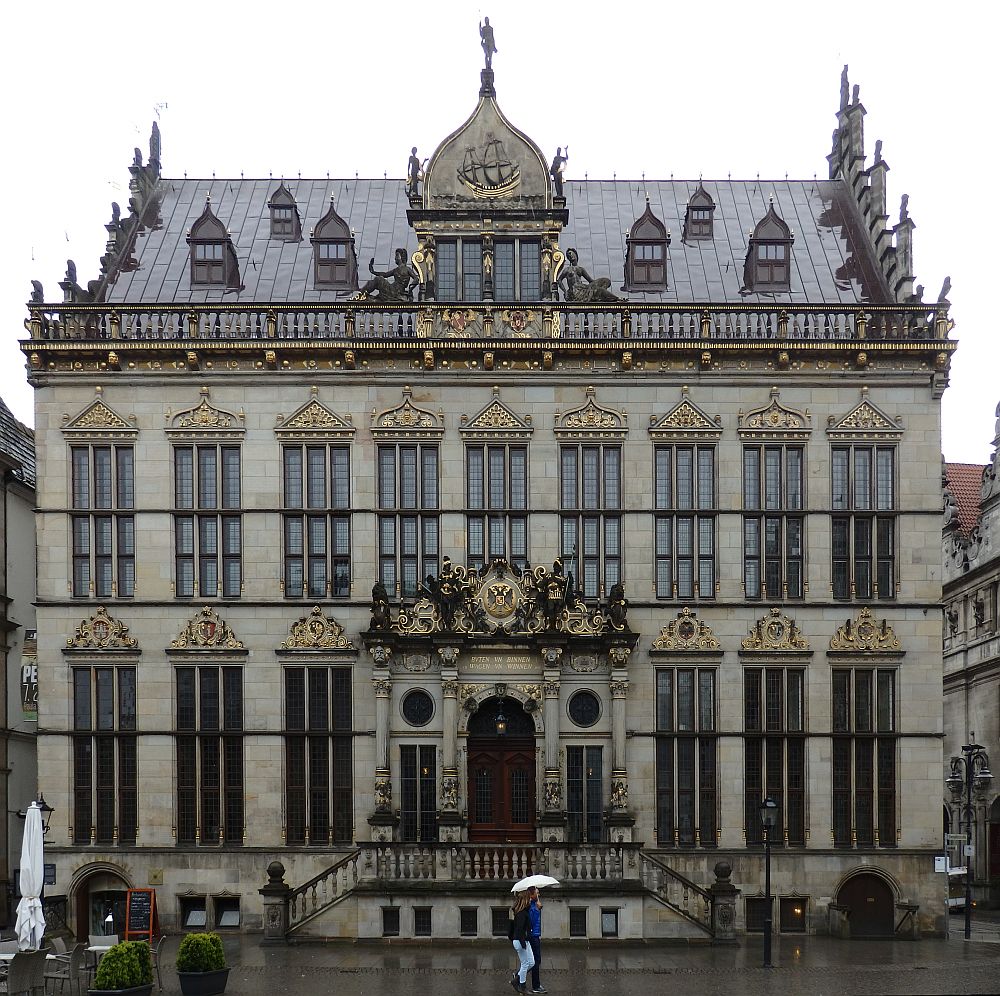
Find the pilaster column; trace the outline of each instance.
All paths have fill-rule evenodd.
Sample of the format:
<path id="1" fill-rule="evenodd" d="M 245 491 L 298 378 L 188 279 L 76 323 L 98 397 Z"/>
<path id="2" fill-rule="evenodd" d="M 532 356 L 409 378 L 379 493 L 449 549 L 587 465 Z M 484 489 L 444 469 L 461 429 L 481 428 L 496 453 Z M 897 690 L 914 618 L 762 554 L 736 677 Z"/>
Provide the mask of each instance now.
<path id="1" fill-rule="evenodd" d="M 606 819 L 617 840 L 630 840 L 634 821 L 629 814 L 629 794 L 626 752 L 626 705 L 629 683 L 625 666 L 631 651 L 625 647 L 612 647 L 609 652 L 611 667 L 609 689 L 611 696 L 612 758 L 611 791 L 611 812 Z"/>
<path id="2" fill-rule="evenodd" d="M 460 780 L 457 765 L 457 724 L 459 687 L 457 666 L 459 647 L 443 647 L 438 649 L 441 663 L 442 717 L 442 770 L 439 818 L 439 841 L 456 841 L 460 839 L 460 827 L 462 823 L 459 806 L 460 798 Z"/>
<path id="3" fill-rule="evenodd" d="M 372 682 L 376 698 L 375 770 L 374 781 L 374 811 L 368 822 L 372 827 L 374 840 L 383 841 L 392 840 L 392 829 L 397 822 L 393 814 L 390 761 L 389 756 L 389 712 L 391 699 L 392 683 L 389 666 L 391 659 L 391 650 L 381 645 L 370 648 L 374 662 Z"/>
<path id="4" fill-rule="evenodd" d="M 544 763 L 543 812 L 540 822 L 544 840 L 553 842 L 565 839 L 565 819 L 562 806 L 562 788 L 559 758 L 561 662 L 562 648 L 550 647 L 543 650 L 543 715 L 545 730 Z"/>

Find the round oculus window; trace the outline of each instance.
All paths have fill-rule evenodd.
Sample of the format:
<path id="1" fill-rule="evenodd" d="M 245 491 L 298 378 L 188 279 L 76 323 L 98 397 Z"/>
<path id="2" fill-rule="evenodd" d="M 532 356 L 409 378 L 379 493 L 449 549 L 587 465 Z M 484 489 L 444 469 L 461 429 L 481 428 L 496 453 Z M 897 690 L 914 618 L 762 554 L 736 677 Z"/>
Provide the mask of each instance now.
<path id="1" fill-rule="evenodd" d="M 594 725 L 600 717 L 601 707 L 599 698 L 591 691 L 583 690 L 575 693 L 569 700 L 568 709 L 569 716 L 577 726 L 586 727 Z"/>
<path id="2" fill-rule="evenodd" d="M 434 712 L 434 703 L 430 695 L 425 691 L 418 689 L 407 693 L 402 701 L 401 710 L 404 718 L 411 726 L 424 726 L 430 721 Z"/>

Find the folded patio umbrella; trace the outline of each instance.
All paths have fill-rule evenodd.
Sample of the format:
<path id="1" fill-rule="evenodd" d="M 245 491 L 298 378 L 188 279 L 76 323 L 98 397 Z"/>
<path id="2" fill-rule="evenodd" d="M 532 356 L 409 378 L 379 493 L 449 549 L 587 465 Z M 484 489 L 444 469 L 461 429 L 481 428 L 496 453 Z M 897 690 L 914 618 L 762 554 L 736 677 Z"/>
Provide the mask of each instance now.
<path id="1" fill-rule="evenodd" d="M 536 874 L 524 878 L 515 883 L 511 890 L 512 893 L 524 891 L 531 887 L 540 888 L 559 884 L 558 880 L 550 876 L 540 874 Z"/>
<path id="2" fill-rule="evenodd" d="M 43 885 L 43 827 L 40 808 L 33 802 L 27 811 L 22 846 L 20 868 L 20 889 L 22 897 L 17 906 L 16 931 L 20 950 L 38 949 L 45 929 L 45 923 L 40 896 Z"/>

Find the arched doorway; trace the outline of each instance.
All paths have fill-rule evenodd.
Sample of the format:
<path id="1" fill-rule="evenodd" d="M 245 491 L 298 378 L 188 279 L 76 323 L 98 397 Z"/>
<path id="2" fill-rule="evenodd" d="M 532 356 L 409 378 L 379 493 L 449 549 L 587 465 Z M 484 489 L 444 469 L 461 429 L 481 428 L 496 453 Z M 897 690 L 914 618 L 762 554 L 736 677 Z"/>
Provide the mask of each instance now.
<path id="1" fill-rule="evenodd" d="M 535 840 L 535 724 L 519 702 L 511 698 L 492 698 L 484 701 L 468 721 L 468 789 L 469 839 L 473 842 L 529 842 Z"/>
<path id="2" fill-rule="evenodd" d="M 90 934 L 117 934 L 120 939 L 124 937 L 126 894 L 131 885 L 114 870 L 101 867 L 86 875 L 75 886 L 76 939 L 86 943 Z"/>
<path id="3" fill-rule="evenodd" d="M 892 937 L 894 932 L 894 899 L 891 887 L 881 876 L 869 873 L 859 873 L 848 879 L 841 887 L 837 896 L 836 903 L 849 909 L 849 925 L 851 938 Z"/>

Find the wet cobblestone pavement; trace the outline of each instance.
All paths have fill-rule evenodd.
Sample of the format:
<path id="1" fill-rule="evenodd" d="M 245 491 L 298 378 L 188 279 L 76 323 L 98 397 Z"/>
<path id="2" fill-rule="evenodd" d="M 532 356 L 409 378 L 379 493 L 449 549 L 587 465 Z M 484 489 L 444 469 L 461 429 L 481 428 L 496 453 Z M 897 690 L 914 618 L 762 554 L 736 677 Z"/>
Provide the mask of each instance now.
<path id="1" fill-rule="evenodd" d="M 714 994 L 850 996 L 856 994 L 987 994 L 1000 993 L 1000 926 L 987 923 L 974 925 L 974 940 L 965 942 L 958 924 L 949 939 L 931 939 L 918 942 L 844 941 L 821 937 L 775 938 L 772 970 L 762 969 L 762 940 L 758 935 L 734 948 L 648 944 L 575 944 L 544 942 L 541 980 L 552 996 L 644 996 L 655 993 L 701 996 Z M 231 966 L 228 996 L 309 996 L 328 992 L 340 996 L 430 996 L 458 993 L 474 996 L 510 996 L 507 982 L 515 960 L 506 942 L 401 942 L 389 944 L 315 944 L 261 948 L 258 935 L 224 940 Z M 172 965 L 178 941 L 172 937 L 166 944 L 163 959 L 163 988 L 167 996 L 180 993 Z"/>

